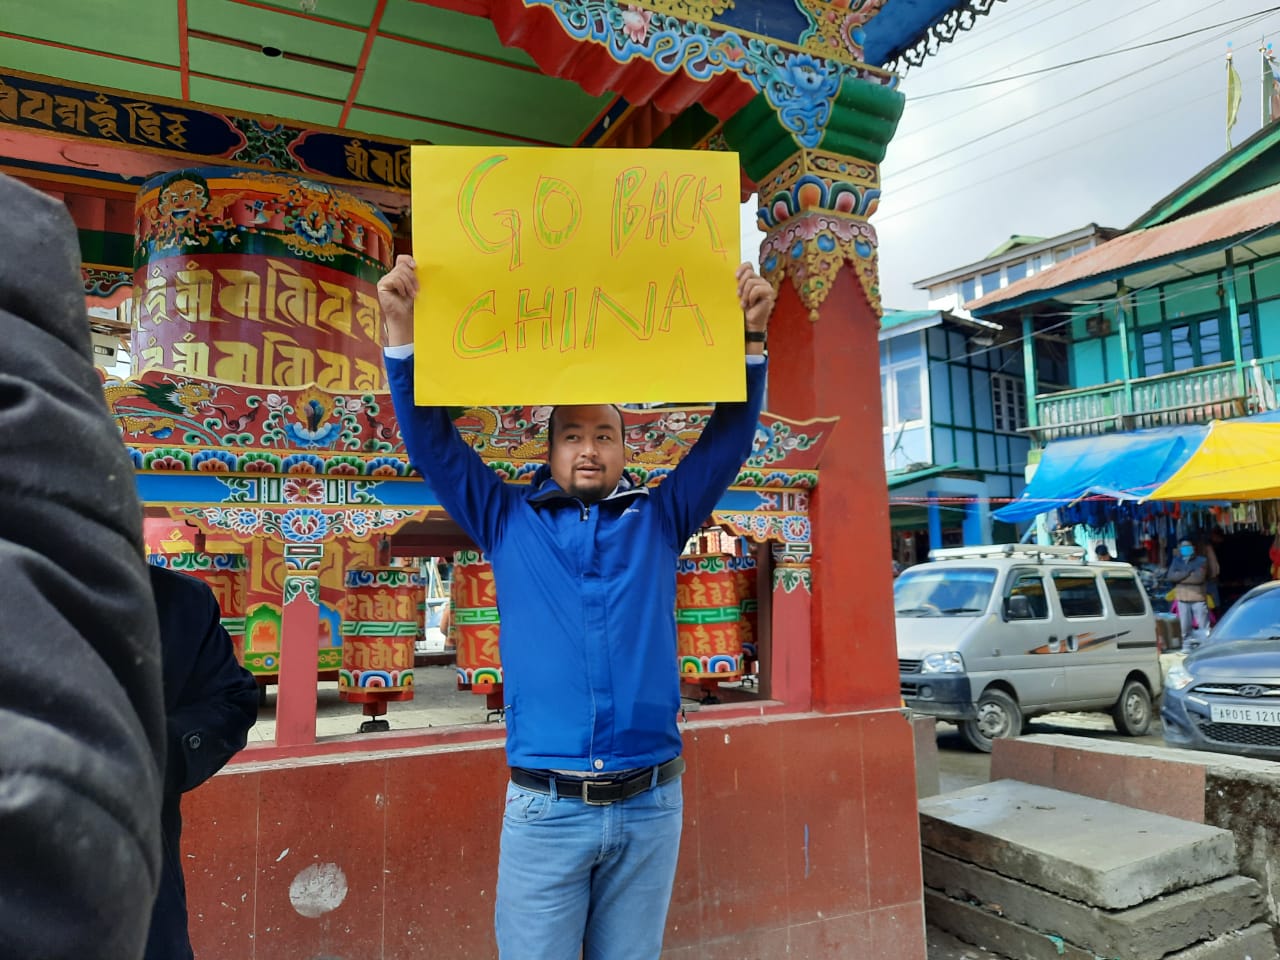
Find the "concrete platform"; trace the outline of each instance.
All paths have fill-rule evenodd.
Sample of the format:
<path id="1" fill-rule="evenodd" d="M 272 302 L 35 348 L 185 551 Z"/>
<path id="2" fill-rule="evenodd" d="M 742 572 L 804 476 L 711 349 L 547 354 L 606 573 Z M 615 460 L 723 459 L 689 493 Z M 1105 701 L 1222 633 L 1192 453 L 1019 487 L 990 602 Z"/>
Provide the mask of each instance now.
<path id="1" fill-rule="evenodd" d="M 1236 873 L 1234 837 L 1228 831 L 1017 781 L 1005 780 L 919 801 L 922 846 L 1087 904 L 1114 910 L 1135 906 L 1160 895 L 1203 884 Z"/>
<path id="2" fill-rule="evenodd" d="M 1237 875 L 1171 894 L 1121 911 L 1108 911 L 1070 900 L 928 849 L 923 851 L 924 884 L 956 900 L 977 902 L 1004 918 L 1062 938 L 1101 957 L 1121 957 L 1125 960 L 1157 960 L 1202 941 L 1243 929 L 1264 915 L 1261 886 L 1255 881 Z"/>
<path id="3" fill-rule="evenodd" d="M 1051 936 L 987 911 L 975 905 L 950 898 L 938 891 L 925 889 L 925 909 L 927 922 L 951 933 L 963 940 L 1013 960 L 1098 960 L 1098 955 L 1089 949 L 1083 949 L 1058 936 Z M 1163 960 L 1278 960 L 1276 947 L 1269 925 L 1259 923 L 1237 932 L 1228 933 L 1165 956 Z M 1129 954 L 1118 954 L 1126 960 L 1130 960 Z"/>

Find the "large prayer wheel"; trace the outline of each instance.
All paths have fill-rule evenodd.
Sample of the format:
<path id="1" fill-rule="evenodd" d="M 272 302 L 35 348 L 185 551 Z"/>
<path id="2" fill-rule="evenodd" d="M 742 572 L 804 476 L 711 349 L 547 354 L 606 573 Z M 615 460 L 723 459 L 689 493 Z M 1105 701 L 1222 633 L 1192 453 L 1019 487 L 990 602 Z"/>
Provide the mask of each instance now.
<path id="1" fill-rule="evenodd" d="M 322 183 L 256 169 L 202 168 L 163 173 L 143 183 L 136 199 L 133 354 L 140 370 L 160 369 L 226 383 L 299 388 L 314 383 L 320 390 L 339 393 L 387 390 L 378 336 L 381 321 L 375 284 L 392 262 L 391 225 L 373 205 Z"/>
<path id="2" fill-rule="evenodd" d="M 710 680 L 727 681 L 739 679 L 744 670 L 740 604 L 734 572 L 726 555 L 683 556 L 678 562 L 676 615 L 678 664 L 682 679 L 692 681 Z"/>
<path id="3" fill-rule="evenodd" d="M 759 608 L 757 580 L 757 564 L 754 557 L 745 556 L 730 558 L 730 566 L 734 574 L 735 585 L 740 607 L 740 626 L 744 660 L 744 673 L 753 674 L 757 671 L 758 651 L 758 630 Z"/>
<path id="4" fill-rule="evenodd" d="M 459 688 L 479 694 L 491 694 L 500 690 L 503 678 L 499 650 L 499 617 L 496 586 L 491 565 L 477 551 L 458 551 L 455 556 L 452 584 L 453 600 L 451 630 L 456 648 L 456 665 Z"/>
<path id="5" fill-rule="evenodd" d="M 342 699 L 353 702 L 370 703 L 410 700 L 413 696 L 414 670 L 414 641 L 420 629 L 419 599 L 425 588 L 425 580 L 413 570 L 400 567 L 349 569 L 346 576 L 346 615 L 343 621 L 342 667 L 339 671 L 339 692 Z"/>

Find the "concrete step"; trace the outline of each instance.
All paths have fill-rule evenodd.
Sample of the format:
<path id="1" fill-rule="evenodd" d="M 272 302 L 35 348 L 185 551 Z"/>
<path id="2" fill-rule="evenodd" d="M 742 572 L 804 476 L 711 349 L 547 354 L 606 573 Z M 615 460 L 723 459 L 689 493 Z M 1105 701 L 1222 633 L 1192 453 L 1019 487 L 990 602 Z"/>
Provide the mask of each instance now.
<path id="1" fill-rule="evenodd" d="M 1089 905 L 1112 909 L 1132 907 L 1163 894 L 1203 884 L 1236 873 L 1234 837 L 1229 831 L 1008 779 L 922 800 L 919 804 L 922 846 Z"/>
<path id="2" fill-rule="evenodd" d="M 981 903 L 987 911 L 1087 949 L 1099 957 L 1120 957 L 1126 960 L 1155 960 L 1202 941 L 1245 928 L 1264 915 L 1264 902 L 1259 883 L 1236 875 L 1174 893 L 1119 911 L 1102 910 L 1002 876 L 929 849 L 923 850 L 924 884 L 957 900 Z"/>
<path id="3" fill-rule="evenodd" d="M 953 934 L 960 939 L 1013 960 L 1099 960 L 1092 949 L 1083 949 L 1059 937 L 1046 935 L 1027 926 L 989 912 L 973 904 L 950 898 L 935 890 L 925 889 L 926 922 Z M 1259 922 L 1239 931 L 1224 934 L 1167 955 L 1162 960 L 1279 960 L 1271 927 Z M 1129 954 L 1118 954 L 1123 960 L 1129 960 Z"/>

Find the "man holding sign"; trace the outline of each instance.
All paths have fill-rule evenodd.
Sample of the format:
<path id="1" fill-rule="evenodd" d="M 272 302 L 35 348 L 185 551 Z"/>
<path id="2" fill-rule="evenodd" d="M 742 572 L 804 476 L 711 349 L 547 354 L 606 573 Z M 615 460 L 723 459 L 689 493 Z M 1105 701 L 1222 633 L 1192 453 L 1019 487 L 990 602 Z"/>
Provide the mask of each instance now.
<path id="1" fill-rule="evenodd" d="M 620 410 L 606 403 L 557 407 L 548 422 L 549 459 L 527 487 L 505 484 L 459 436 L 444 406 L 414 406 L 413 315 L 420 282 L 414 259 L 402 256 L 378 285 L 387 333 L 387 368 L 400 428 L 410 456 L 448 511 L 493 563 L 501 612 L 501 654 L 506 694 L 507 754 L 511 770 L 502 831 L 495 923 L 502 960 L 654 960 L 660 955 L 682 824 L 680 705 L 674 610 L 677 558 L 750 455 L 765 386 L 764 340 L 775 297 L 771 287 L 745 263 L 736 270 L 737 296 L 745 320 L 746 402 L 720 403 L 694 448 L 657 487 L 636 486 L 624 473 L 627 454 Z"/>

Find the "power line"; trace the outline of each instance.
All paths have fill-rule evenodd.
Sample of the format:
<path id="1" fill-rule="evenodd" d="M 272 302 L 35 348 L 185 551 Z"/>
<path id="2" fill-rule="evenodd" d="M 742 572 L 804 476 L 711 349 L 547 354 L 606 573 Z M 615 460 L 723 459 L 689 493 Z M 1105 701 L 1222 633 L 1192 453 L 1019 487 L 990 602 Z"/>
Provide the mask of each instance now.
<path id="1" fill-rule="evenodd" d="M 970 113 L 980 108 L 987 109 L 992 104 L 1026 90 L 1026 89 L 1049 77 L 1041 77 L 1023 87 L 981 100 L 961 110 L 948 113 L 943 123 Z M 1063 45 L 1071 40 L 1078 39 L 1086 34 L 1079 34 L 1067 40 L 1060 41 L 1032 54 L 1002 65 L 999 69 L 1006 69 L 1023 62 L 1031 57 L 1046 53 Z M 1205 10 L 1225 2 L 1227 0 L 1214 0 L 1206 7 L 1198 8 L 1172 21 L 1168 25 L 1181 22 L 1203 14 Z M 908 102 L 908 108 L 913 104 L 949 91 L 943 90 L 912 96 Z M 927 128 L 904 135 L 902 139 L 907 140 L 914 136 L 927 132 Z M 1119 17 L 1101 25 L 1102 27 L 1137 11 L 1127 11 Z M 1116 50 L 1121 45 L 1118 44 L 1105 52 Z M 1189 47 L 1175 56 L 1193 49 Z M 1051 110 L 1061 105 L 1055 105 Z"/>
<path id="2" fill-rule="evenodd" d="M 944 152 L 918 161 L 896 171 L 894 175 L 901 174 L 933 162 L 957 151 L 984 141 L 991 137 L 1021 125 L 1041 118 L 1051 111 L 1081 100 L 1094 94 L 1112 87 L 1145 71 L 1165 66 L 1173 59 L 1194 51 L 1197 47 L 1189 46 L 1165 59 L 1144 65 L 1118 77 L 1106 81 L 1074 97 L 1069 101 L 1064 101 L 1044 111 L 1019 118 L 993 130 L 985 132 L 957 145 L 951 146 Z M 1038 131 L 1034 135 L 1051 131 L 1074 119 L 1077 119 L 1084 114 L 1076 114 L 1064 120 L 1058 121 Z M 1148 87 L 1144 87 L 1119 97 L 1108 100 L 1106 104 L 1116 103 Z M 1232 31 L 1228 30 L 1222 32 L 1217 39 Z M 1093 112 L 1096 107 L 1086 113 Z"/>
<path id="3" fill-rule="evenodd" d="M 1016 172 L 1052 160 L 1060 159 L 1061 152 L 1034 158 L 1021 164 L 999 171 L 986 172 L 983 181 L 972 181 L 956 188 L 942 195 L 928 198 L 904 208 L 890 211 L 876 221 L 878 225 L 915 210 L 932 205 L 938 201 L 981 186 L 986 186 L 988 180 Z M 1210 91 L 1208 94 L 1175 104 L 1169 109 L 1157 113 L 1149 114 L 1136 121 L 1112 128 L 1086 140 L 1076 140 L 1062 153 L 1066 153 L 1119 133 L 1130 132 L 1137 126 L 1175 111 L 1185 111 L 1188 104 L 1201 102 L 1211 97 L 1222 98 L 1222 91 Z"/>
<path id="4" fill-rule="evenodd" d="M 953 54 L 951 49 L 943 60 L 936 62 L 930 59 L 930 69 L 935 71 L 942 70 L 958 62 L 966 60 L 975 54 L 992 46 L 1007 43 L 1011 37 L 1022 29 L 1028 30 L 1065 14 L 1076 12 L 1090 1 L 1069 5 L 1058 4 L 1058 11 L 1032 22 L 1025 27 L 998 34 L 985 42 L 973 47 L 966 46 L 958 48 L 958 52 Z M 1039 0 L 1015 11 L 1005 11 L 981 31 L 984 36 L 990 36 L 994 28 L 1005 26 L 1025 15 L 1057 1 L 1055 0 Z"/>
<path id="5" fill-rule="evenodd" d="M 1009 147 L 1033 139 L 1074 121 L 1094 114 L 1097 108 L 1090 107 L 1038 130 L 1032 131 L 1012 140 L 1005 141 L 990 150 L 971 156 L 964 160 L 901 184 L 896 181 L 894 174 L 884 180 L 884 187 L 892 187 L 892 193 L 898 194 L 983 158 L 1006 151 Z M 1162 75 L 1150 83 L 1107 101 L 1107 105 L 1116 105 L 1142 92 L 1168 83 L 1168 78 Z M 943 158 L 953 151 L 948 151 L 918 162 L 902 170 L 908 170 Z M 1220 59 L 1216 55 L 1199 63 L 1203 65 L 1215 62 Z M 1117 82 L 1128 77 L 1121 77 Z"/>
<path id="6" fill-rule="evenodd" d="M 1217 24 L 1210 25 L 1175 35 L 1158 39 L 1127 47 L 1120 48 L 1033 70 L 1012 76 L 977 82 L 915 97 L 917 101 L 930 99 L 952 93 L 982 88 L 1002 83 L 1038 75 L 1074 66 L 1097 61 L 1120 54 L 1148 48 L 1224 27 L 1279 11 L 1280 5 Z M 1075 39 L 1086 34 L 1080 34 L 1070 39 Z"/>

